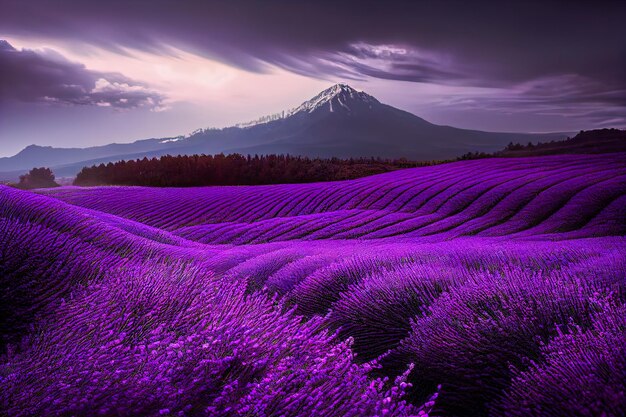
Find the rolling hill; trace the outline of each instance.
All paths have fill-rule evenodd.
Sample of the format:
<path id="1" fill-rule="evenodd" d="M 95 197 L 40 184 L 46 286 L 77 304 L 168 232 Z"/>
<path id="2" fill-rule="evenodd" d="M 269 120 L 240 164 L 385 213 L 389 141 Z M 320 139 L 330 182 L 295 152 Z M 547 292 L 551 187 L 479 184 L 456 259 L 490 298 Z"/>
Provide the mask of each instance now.
<path id="1" fill-rule="evenodd" d="M 443 238 L 470 236 L 507 236 L 544 234 L 558 232 L 581 236 L 595 236 L 604 226 L 618 234 L 626 232 L 619 220 L 621 197 L 626 191 L 626 153 L 595 155 L 565 155 L 542 157 L 484 159 L 402 170 L 348 181 L 256 186 L 172 188 L 122 187 L 54 188 L 41 192 L 72 204 L 142 222 L 152 227 L 169 231 L 184 238 L 210 244 L 241 244 L 273 242 L 294 239 L 359 238 L 414 237 L 433 236 Z M 609 210 L 598 218 L 598 208 Z"/>
<path id="2" fill-rule="evenodd" d="M 573 137 L 565 140 L 534 144 L 512 144 L 502 151 L 496 153 L 497 156 L 508 157 L 520 157 L 550 155 L 565 154 L 594 154 L 618 152 L 626 152 L 626 130 L 614 129 L 597 129 L 589 131 L 582 131 Z"/>
<path id="3" fill-rule="evenodd" d="M 0 186 L 0 345 L 0 405 L 10 415 L 90 415 L 349 416 L 572 416 L 622 416 L 626 410 L 623 375 L 626 370 L 625 330 L 626 242 L 626 154 L 606 154 L 482 159 L 392 172 L 354 180 L 330 183 L 184 188 L 110 187 L 65 187 L 31 192 Z"/>

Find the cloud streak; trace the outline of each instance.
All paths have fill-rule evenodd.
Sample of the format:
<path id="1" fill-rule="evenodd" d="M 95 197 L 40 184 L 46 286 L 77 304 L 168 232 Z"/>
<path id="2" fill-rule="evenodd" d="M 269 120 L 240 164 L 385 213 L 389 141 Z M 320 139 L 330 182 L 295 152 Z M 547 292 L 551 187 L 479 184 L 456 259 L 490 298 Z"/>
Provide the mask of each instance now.
<path id="1" fill-rule="evenodd" d="M 78 49 L 87 45 L 121 54 L 140 52 L 171 58 L 179 51 L 229 65 L 256 74 L 265 74 L 278 68 L 316 79 L 331 80 L 353 80 L 362 85 L 400 81 L 398 89 L 405 88 L 402 83 L 413 83 L 416 90 L 422 85 L 438 86 L 452 94 L 439 102 L 460 109 L 470 106 L 496 112 L 554 114 L 596 123 L 625 120 L 626 104 L 622 98 L 626 89 L 626 40 L 622 29 L 626 14 L 626 3 L 614 1 L 588 3 L 567 1 L 531 2 L 456 1 L 452 0 L 394 1 L 347 0 L 342 2 L 321 0 L 315 1 L 244 0 L 232 1 L 153 0 L 90 2 L 75 0 L 55 0 L 53 8 L 47 0 L 3 0 L 0 26 L 6 36 L 54 40 Z M 164 98 L 141 83 L 108 73 L 99 74 L 62 64 L 69 81 L 61 81 L 48 74 L 31 74 L 53 82 L 38 86 L 39 91 L 47 90 L 50 83 L 60 102 L 118 107 L 161 106 Z M 101 78 L 108 83 L 102 91 L 93 91 Z M 475 90 L 488 90 L 489 94 L 470 96 Z M 143 87 L 139 91 L 127 88 L 132 86 Z"/>
<path id="2" fill-rule="evenodd" d="M 161 94 L 148 88 L 145 84 L 132 80 L 118 73 L 110 73 L 88 70 L 82 64 L 69 61 L 60 54 L 51 49 L 35 50 L 22 49 L 18 50 L 5 41 L 0 41 L 0 97 L 1 101 L 14 100 L 25 102 L 37 102 L 68 105 L 89 105 L 125 109 L 145 107 L 155 110 L 162 110 L 165 97 Z"/>
<path id="3" fill-rule="evenodd" d="M 532 2 L 498 4 L 491 1 L 460 2 L 456 1 L 342 1 L 290 2 L 271 0 L 260 2 L 251 0 L 227 1 L 181 1 L 161 0 L 89 2 L 74 0 L 56 0 L 52 8 L 46 0 L 5 0 L 0 22 L 7 34 L 78 40 L 121 52 L 124 47 L 165 54 L 169 45 L 221 60 L 248 70 L 262 72 L 267 70 L 265 63 L 281 65 L 293 57 L 307 58 L 321 52 L 346 52 L 361 57 L 372 54 L 372 49 L 358 50 L 358 43 L 373 45 L 403 45 L 418 51 L 435 51 L 482 73 L 486 78 L 499 81 L 518 82 L 551 74 L 575 73 L 585 76 L 623 79 L 626 45 L 621 29 L 626 10 L 623 2 L 604 2 L 589 4 L 568 1 Z M 413 63 L 421 56 L 409 55 Z"/>
<path id="4" fill-rule="evenodd" d="M 626 3 L 610 1 L 590 4 L 567 1 L 537 2 L 441 1 L 297 1 L 176 1 L 164 0 L 88 2 L 73 0 L 57 0 L 52 8 L 45 0 L 4 0 L 0 25 L 7 34 L 57 39 L 77 43 L 86 43 L 121 53 L 133 49 L 158 54 L 171 54 L 174 47 L 253 72 L 265 73 L 275 66 L 309 77 L 362 80 L 370 78 L 452 86 L 494 88 L 504 92 L 502 99 L 512 95 L 520 98 L 513 101 L 519 106 L 548 102 L 576 108 L 583 103 L 593 103 L 624 111 L 624 102 L 615 97 L 626 88 L 626 41 L 622 28 L 626 13 Z M 518 92 L 520 86 L 528 86 L 554 80 L 545 94 L 538 91 Z M 159 99 L 144 92 L 127 99 L 133 105 Z M 74 92 L 88 102 L 92 96 L 66 87 L 71 102 Z M 556 88 L 569 87 L 578 82 L 560 98 L 552 91 Z M 114 84 L 133 84 L 109 76 L 103 78 Z M 121 101 L 111 100 L 111 105 L 123 106 Z M 80 69 L 73 68 L 69 71 L 76 76 Z M 91 88 L 94 78 L 88 77 Z"/>
<path id="5" fill-rule="evenodd" d="M 581 120 L 588 124 L 588 128 L 606 126 L 626 126 L 626 89 L 612 88 L 603 85 L 592 79 L 586 78 L 573 74 L 540 78 L 498 89 L 484 89 L 479 92 L 474 91 L 467 94 L 461 93 L 457 95 L 444 97 L 432 105 L 442 108 L 453 108 L 463 110 L 480 110 L 503 114 L 532 114 L 543 116 L 567 117 Z"/>

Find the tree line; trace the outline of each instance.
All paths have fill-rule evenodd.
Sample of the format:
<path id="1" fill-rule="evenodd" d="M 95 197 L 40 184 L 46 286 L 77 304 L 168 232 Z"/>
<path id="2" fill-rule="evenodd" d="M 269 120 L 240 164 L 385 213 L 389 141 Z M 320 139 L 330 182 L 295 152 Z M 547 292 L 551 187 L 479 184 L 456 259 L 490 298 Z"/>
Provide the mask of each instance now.
<path id="1" fill-rule="evenodd" d="M 300 183 L 345 180 L 382 173 L 404 168 L 432 165 L 437 162 L 419 162 L 403 159 L 357 158 L 342 159 L 338 158 L 314 158 L 285 155 L 253 155 L 229 154 L 205 155 L 193 155 L 163 156 L 159 158 L 147 158 L 116 162 L 85 167 L 80 171 L 74 181 L 74 185 L 82 186 L 105 185 L 131 185 L 161 187 L 181 187 L 223 185 L 252 185 L 290 183 Z"/>

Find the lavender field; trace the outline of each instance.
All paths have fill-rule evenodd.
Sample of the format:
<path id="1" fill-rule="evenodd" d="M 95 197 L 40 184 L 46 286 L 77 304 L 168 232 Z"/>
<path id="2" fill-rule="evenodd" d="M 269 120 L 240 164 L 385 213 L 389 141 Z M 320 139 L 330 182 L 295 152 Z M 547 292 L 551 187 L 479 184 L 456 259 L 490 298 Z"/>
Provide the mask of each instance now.
<path id="1" fill-rule="evenodd" d="M 7 416 L 440 416 L 624 416 L 626 407 L 626 153 L 482 159 L 398 171 L 347 181 L 303 184 L 185 188 L 108 187 L 63 187 L 32 192 L 0 186 L 0 311 L 1 316 L 0 407 Z"/>

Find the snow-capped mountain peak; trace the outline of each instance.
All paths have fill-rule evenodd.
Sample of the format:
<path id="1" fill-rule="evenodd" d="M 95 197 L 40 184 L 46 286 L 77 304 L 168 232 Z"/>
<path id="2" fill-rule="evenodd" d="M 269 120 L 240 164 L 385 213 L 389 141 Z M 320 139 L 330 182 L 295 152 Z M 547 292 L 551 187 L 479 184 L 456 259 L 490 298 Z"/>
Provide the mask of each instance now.
<path id="1" fill-rule="evenodd" d="M 317 111 L 351 113 L 356 111 L 372 109 L 375 104 L 379 104 L 378 100 L 372 96 L 364 92 L 360 92 L 348 85 L 343 83 L 338 83 L 324 90 L 311 99 L 290 110 L 265 116 L 249 122 L 236 124 L 234 127 L 243 128 L 248 128 L 299 115 L 310 114 Z"/>
<path id="2" fill-rule="evenodd" d="M 327 108 L 328 111 L 333 112 L 340 110 L 351 111 L 351 104 L 355 102 L 362 103 L 371 106 L 372 104 L 379 103 L 375 98 L 363 92 L 358 91 L 346 84 L 340 83 L 334 85 L 323 91 L 311 99 L 303 103 L 299 106 L 289 112 L 288 116 L 294 115 L 300 113 L 311 113 L 322 108 Z"/>

